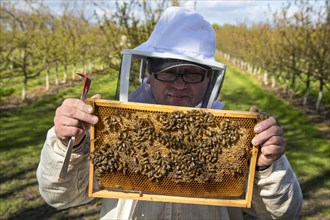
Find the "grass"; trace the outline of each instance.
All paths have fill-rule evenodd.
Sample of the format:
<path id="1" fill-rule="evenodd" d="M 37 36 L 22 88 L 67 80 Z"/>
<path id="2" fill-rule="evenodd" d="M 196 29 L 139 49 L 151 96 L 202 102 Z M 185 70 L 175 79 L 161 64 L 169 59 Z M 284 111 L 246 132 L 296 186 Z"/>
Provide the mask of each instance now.
<path id="1" fill-rule="evenodd" d="M 49 219 L 61 219 L 65 218 L 82 219 L 98 219 L 100 206 L 100 200 L 96 200 L 90 205 L 62 211 L 58 211 L 45 204 L 39 195 L 37 182 L 35 175 L 39 159 L 41 149 L 46 136 L 46 132 L 53 124 L 53 119 L 56 108 L 60 105 L 65 98 L 80 97 L 81 84 L 65 91 L 49 96 L 23 108 L 10 111 L 5 111 L 1 112 L 0 125 L 1 123 L 0 148 L 1 156 L 0 167 L 1 171 L 0 178 L 0 187 L 1 191 L 0 196 L 0 213 L 2 213 L 1 219 L 21 219 L 30 216 L 34 219 L 49 216 Z M 103 94 L 103 98 L 111 98 L 115 92 L 115 88 L 116 82 L 108 80 L 114 78 L 109 75 L 101 75 L 94 79 L 91 89 L 90 94 L 96 94 L 96 92 Z M 110 85 L 103 83 L 108 81 Z"/>
<path id="2" fill-rule="evenodd" d="M 286 102 L 273 96 L 268 92 L 262 89 L 254 78 L 250 75 L 241 74 L 238 70 L 229 68 L 224 85 L 221 91 L 220 99 L 225 101 L 226 105 L 226 109 L 232 109 L 247 110 L 253 105 L 258 106 L 260 110 L 266 112 L 271 115 L 276 117 L 279 123 L 285 132 L 286 142 L 286 154 L 300 182 L 304 197 L 303 219 L 323 219 L 330 218 L 330 144 L 314 126 L 310 124 L 307 118 L 300 110 L 290 105 Z"/>
<path id="3" fill-rule="evenodd" d="M 1 159 L 0 164 L 0 207 L 1 219 L 22 219 L 26 218 L 37 219 L 98 219 L 101 202 L 98 198 L 90 204 L 61 211 L 57 211 L 44 203 L 38 192 L 38 186 L 35 174 L 39 159 L 41 149 L 48 129 L 52 126 L 55 109 L 60 105 L 65 98 L 74 97 L 79 97 L 81 84 L 42 99 L 22 108 L 9 111 L 2 111 L 0 118 L 0 144 Z M 252 76 L 243 74 L 235 69 L 229 68 L 226 77 L 219 99 L 225 102 L 227 110 L 247 110 L 254 104 L 264 111 L 276 117 L 284 130 L 286 135 L 287 155 L 296 174 L 301 184 L 304 196 L 304 206 L 302 219 L 325 219 L 330 217 L 329 207 L 330 167 L 329 159 L 330 155 L 330 145 L 313 125 L 309 123 L 305 115 L 298 109 L 264 91 Z M 98 93 L 102 94 L 103 98 L 112 99 L 115 92 L 116 82 L 113 73 L 105 75 L 95 75 L 91 86 L 90 95 Z"/>

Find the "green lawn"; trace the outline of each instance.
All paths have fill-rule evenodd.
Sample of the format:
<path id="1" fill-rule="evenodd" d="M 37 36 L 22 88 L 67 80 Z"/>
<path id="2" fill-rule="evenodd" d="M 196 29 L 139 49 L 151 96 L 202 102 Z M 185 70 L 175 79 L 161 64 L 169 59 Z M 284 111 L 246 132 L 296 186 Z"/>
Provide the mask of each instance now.
<path id="1" fill-rule="evenodd" d="M 81 84 L 47 97 L 23 108 L 9 111 L 2 111 L 0 118 L 1 133 L 0 138 L 1 163 L 0 186 L 0 219 L 44 219 L 47 215 L 47 219 L 98 219 L 101 201 L 97 199 L 90 204 L 84 206 L 58 211 L 45 204 L 39 195 L 37 182 L 35 174 L 39 159 L 40 153 L 47 131 L 53 124 L 54 111 L 66 97 L 79 97 Z M 329 208 L 330 204 L 329 194 L 330 182 L 330 147 L 329 142 L 325 140 L 315 127 L 309 123 L 306 117 L 296 108 L 264 91 L 252 76 L 242 74 L 236 70 L 229 67 L 219 100 L 226 102 L 226 109 L 235 110 L 248 110 L 251 105 L 257 105 L 260 109 L 276 117 L 286 133 L 287 155 L 301 184 L 304 196 L 304 204 L 303 219 L 322 219 L 329 218 L 330 214 Z M 94 76 L 91 88 L 90 95 L 98 93 L 102 94 L 104 99 L 112 99 L 115 92 L 116 83 L 112 74 Z"/>

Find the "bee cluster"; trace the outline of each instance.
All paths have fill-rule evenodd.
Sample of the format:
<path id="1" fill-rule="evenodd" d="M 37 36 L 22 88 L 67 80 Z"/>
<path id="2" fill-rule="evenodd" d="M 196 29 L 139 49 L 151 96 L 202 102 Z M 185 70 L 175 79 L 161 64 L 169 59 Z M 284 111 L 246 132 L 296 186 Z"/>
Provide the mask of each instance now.
<path id="1" fill-rule="evenodd" d="M 221 182 L 225 174 L 236 175 L 242 173 L 241 165 L 230 160 L 227 155 L 237 143 L 243 134 L 237 121 L 226 119 L 216 117 L 207 111 L 195 110 L 184 112 L 180 111 L 157 113 L 128 112 L 124 113 L 118 110 L 111 115 L 104 117 L 102 122 L 104 126 L 101 133 L 107 137 L 90 155 L 90 159 L 93 163 L 96 177 L 100 184 L 101 178 L 108 173 L 120 172 L 124 175 L 130 173 L 134 173 L 145 176 L 151 181 L 160 181 L 164 178 L 167 178 L 174 182 L 188 182 L 195 181 L 201 183 L 209 181 Z M 235 157 L 244 157 L 247 151 L 236 150 Z"/>

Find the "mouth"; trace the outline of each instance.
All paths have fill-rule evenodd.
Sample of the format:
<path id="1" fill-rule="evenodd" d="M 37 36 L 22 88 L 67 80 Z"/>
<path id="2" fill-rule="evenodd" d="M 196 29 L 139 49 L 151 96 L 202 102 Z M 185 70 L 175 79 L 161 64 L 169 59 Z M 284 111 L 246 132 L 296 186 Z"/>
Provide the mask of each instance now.
<path id="1" fill-rule="evenodd" d="M 168 95 L 171 100 L 175 102 L 182 102 L 183 100 L 187 99 L 188 96 L 187 95 L 175 94 L 170 94 Z"/>

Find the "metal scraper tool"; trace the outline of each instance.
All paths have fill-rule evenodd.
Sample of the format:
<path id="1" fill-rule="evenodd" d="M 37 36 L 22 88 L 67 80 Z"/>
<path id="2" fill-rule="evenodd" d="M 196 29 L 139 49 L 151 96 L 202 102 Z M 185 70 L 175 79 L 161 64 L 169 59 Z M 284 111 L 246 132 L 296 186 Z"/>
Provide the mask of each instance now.
<path id="1" fill-rule="evenodd" d="M 68 143 L 66 154 L 64 159 L 62 167 L 59 175 L 58 180 L 64 179 L 64 178 L 67 174 L 68 167 L 70 160 L 75 140 L 75 137 L 71 137 Z M 91 79 L 86 76 L 86 73 L 76 73 L 79 75 L 84 78 L 83 86 L 80 99 L 83 101 L 85 101 L 87 97 L 88 91 L 91 83 Z M 83 125 L 84 127 L 84 124 Z"/>

